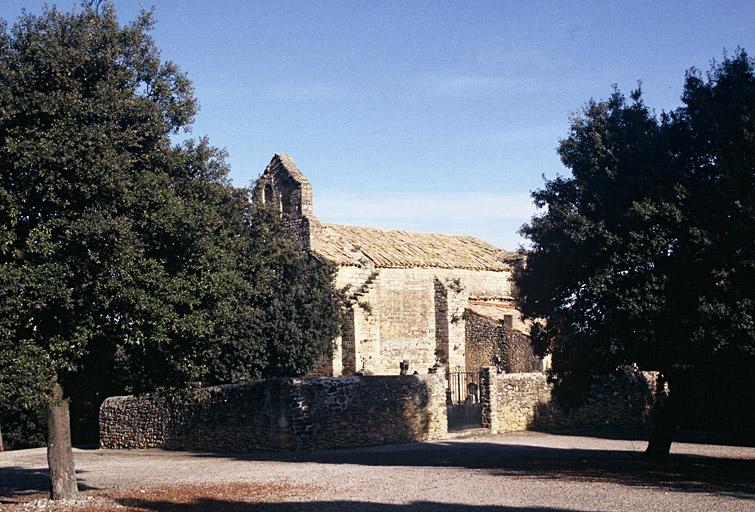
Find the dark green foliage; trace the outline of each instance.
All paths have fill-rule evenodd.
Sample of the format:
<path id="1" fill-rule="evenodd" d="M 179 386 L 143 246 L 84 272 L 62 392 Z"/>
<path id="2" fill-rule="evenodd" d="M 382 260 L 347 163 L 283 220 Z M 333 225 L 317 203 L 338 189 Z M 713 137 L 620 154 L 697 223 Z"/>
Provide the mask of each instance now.
<path id="1" fill-rule="evenodd" d="M 588 386 L 592 377 L 630 363 L 664 372 L 674 394 L 685 399 L 689 410 L 695 381 L 701 389 L 716 374 L 722 379 L 731 366 L 753 373 L 755 350 L 755 114 L 755 78 L 753 62 L 742 50 L 702 75 L 693 69 L 686 75 L 682 107 L 658 117 L 643 104 L 639 89 L 628 99 L 616 90 L 606 102 L 590 102 L 574 120 L 568 137 L 560 143 L 559 154 L 573 176 L 555 178 L 533 194 L 536 204 L 548 209 L 521 230 L 532 242 L 532 250 L 517 277 L 521 307 L 527 316 L 546 320 L 533 331 L 534 347 L 541 353 L 553 353 L 552 377 L 573 398 Z"/>
<path id="2" fill-rule="evenodd" d="M 534 333 L 535 345 L 541 353 L 553 353 L 553 376 L 560 381 L 574 380 L 584 389 L 589 383 L 589 376 L 610 371 L 634 358 L 636 353 L 651 357 L 641 346 L 653 350 L 655 338 L 650 316 L 661 314 L 664 302 L 662 288 L 656 278 L 655 268 L 665 264 L 673 238 L 670 229 L 681 220 L 674 193 L 675 172 L 663 150 L 659 125 L 636 92 L 630 102 L 616 90 L 608 101 L 588 104 L 582 116 L 574 119 L 570 137 L 563 141 L 559 150 L 565 165 L 572 169 L 573 178 L 557 178 L 533 194 L 537 206 L 547 206 L 547 213 L 534 219 L 521 232 L 533 241 L 533 250 L 528 256 L 527 265 L 517 277 L 521 306 L 526 315 L 545 319 L 546 323 Z"/>
<path id="3" fill-rule="evenodd" d="M 238 246 L 226 254 L 229 259 L 222 272 L 211 277 L 221 292 L 205 300 L 204 306 L 192 308 L 176 321 L 187 321 L 192 326 L 199 326 L 207 332 L 190 330 L 185 339 L 166 336 L 162 342 L 120 345 L 116 363 L 128 377 L 128 391 L 141 392 L 161 388 L 177 389 L 190 385 L 194 387 L 259 378 L 301 375 L 311 369 L 317 357 L 330 349 L 330 345 L 337 334 L 340 320 L 339 298 L 333 289 L 334 267 L 319 262 L 300 250 L 294 237 L 289 234 L 278 214 L 263 208 L 250 208 L 245 197 L 241 200 L 247 211 L 247 221 L 235 225 L 242 229 L 233 236 L 224 236 Z M 186 291 L 191 300 L 202 299 L 203 288 Z"/>
<path id="4" fill-rule="evenodd" d="M 0 412 L 0 426 L 2 430 L 2 437 L 5 450 L 10 450 L 41 447 L 45 445 L 46 421 L 47 410 L 41 406 L 27 408 L 25 407 L 7 408 Z"/>
<path id="5" fill-rule="evenodd" d="M 298 248 L 298 241 L 288 234 L 288 230 L 280 219 L 279 213 L 268 208 L 261 207 L 254 210 L 254 219 L 248 239 L 251 243 L 248 254 L 255 258 L 247 258 L 245 270 L 247 276 L 255 285 L 254 307 L 256 328 L 266 342 L 264 365 L 260 370 L 262 378 L 301 375 L 309 371 L 319 356 L 332 352 L 332 343 L 339 332 L 341 321 L 341 295 L 333 291 L 336 269 L 333 264 L 305 255 Z"/>
<path id="6" fill-rule="evenodd" d="M 40 16 L 22 15 L 12 29 L 0 29 L 0 368 L 0 410 L 16 410 L 45 401 L 55 374 L 81 410 L 95 410 L 102 398 L 116 392 L 190 387 L 262 377 L 305 373 L 338 332 L 338 303 L 331 282 L 333 269 L 313 261 L 297 247 L 277 216 L 252 210 L 246 190 L 231 187 L 224 153 L 203 140 L 172 145 L 170 137 L 189 127 L 197 108 L 190 81 L 173 63 L 162 61 L 151 37 L 152 13 L 144 13 L 130 25 L 120 26 L 110 5 L 98 12 L 89 8 L 68 14 L 52 8 Z"/>

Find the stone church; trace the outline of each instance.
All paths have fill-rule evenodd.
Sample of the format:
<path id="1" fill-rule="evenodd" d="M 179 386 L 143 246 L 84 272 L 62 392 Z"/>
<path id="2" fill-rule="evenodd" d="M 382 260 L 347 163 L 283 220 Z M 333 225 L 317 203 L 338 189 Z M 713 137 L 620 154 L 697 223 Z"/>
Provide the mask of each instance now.
<path id="1" fill-rule="evenodd" d="M 402 361 L 409 364 L 409 373 L 425 373 L 438 362 L 452 370 L 476 371 L 480 366 L 491 365 L 496 354 L 504 371 L 515 372 L 542 370 L 542 362 L 534 356 L 525 335 L 526 325 L 513 303 L 512 268 L 519 260 L 519 254 L 505 251 L 475 237 L 421 232 L 395 231 L 320 222 L 314 215 L 312 189 L 308 180 L 288 155 L 276 154 L 258 180 L 253 193 L 253 201 L 275 206 L 298 235 L 305 250 L 337 266 L 336 287 L 345 290 L 348 305 L 341 337 L 335 341 L 333 354 L 318 369 L 322 374 L 343 375 L 359 372 L 398 375 Z"/>

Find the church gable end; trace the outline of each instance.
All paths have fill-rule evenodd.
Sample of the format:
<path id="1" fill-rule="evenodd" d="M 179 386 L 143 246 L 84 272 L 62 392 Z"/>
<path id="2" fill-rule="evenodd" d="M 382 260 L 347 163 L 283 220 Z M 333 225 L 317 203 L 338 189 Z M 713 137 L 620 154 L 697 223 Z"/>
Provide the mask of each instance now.
<path id="1" fill-rule="evenodd" d="M 294 217 L 313 217 L 312 200 L 312 190 L 309 182 L 289 156 L 285 154 L 275 154 L 256 184 L 254 194 L 254 200 L 263 204 L 272 205 L 285 216 Z"/>
<path id="2" fill-rule="evenodd" d="M 253 194 L 253 201 L 257 204 L 264 204 L 280 211 L 282 216 L 293 230 L 298 234 L 303 247 L 309 249 L 311 245 L 311 232 L 314 221 L 312 201 L 312 190 L 309 181 L 298 168 L 289 155 L 276 153 L 256 183 Z"/>

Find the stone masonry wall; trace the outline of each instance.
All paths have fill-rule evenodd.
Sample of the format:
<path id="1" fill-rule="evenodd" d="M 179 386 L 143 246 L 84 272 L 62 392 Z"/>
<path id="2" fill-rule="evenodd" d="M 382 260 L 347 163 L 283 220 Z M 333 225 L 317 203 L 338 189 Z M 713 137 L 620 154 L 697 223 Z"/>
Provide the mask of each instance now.
<path id="1" fill-rule="evenodd" d="M 501 359 L 501 367 L 506 373 L 529 372 L 540 372 L 543 367 L 542 360 L 535 355 L 528 337 L 520 332 L 507 327 L 501 322 L 478 315 L 471 310 L 467 310 L 465 314 L 466 322 L 466 371 L 475 371 L 482 367 L 493 365 L 493 357 L 497 354 Z"/>
<path id="2" fill-rule="evenodd" d="M 396 375 L 400 372 L 380 372 L 375 370 L 383 367 L 383 362 L 381 357 L 380 322 L 381 309 L 375 306 L 377 293 L 374 286 L 366 289 L 364 293 L 351 308 L 349 314 L 353 315 L 354 333 L 354 353 L 356 371 L 366 370 L 378 374 L 384 374 L 391 373 Z"/>
<path id="3" fill-rule="evenodd" d="M 170 403 L 156 398 L 112 397 L 104 401 L 100 410 L 100 439 L 102 448 L 153 448 L 211 451 L 233 451 L 315 449 L 372 445 L 444 438 L 447 431 L 447 419 L 445 403 L 445 378 L 437 375 L 421 376 L 383 376 L 327 378 L 276 379 L 202 389 L 194 399 Z"/>
<path id="4" fill-rule="evenodd" d="M 488 367 L 481 370 L 481 397 L 483 425 L 494 433 L 529 430 L 537 430 L 606 425 L 639 425 L 649 421 L 655 404 L 655 392 L 656 372 L 629 372 L 622 374 L 604 376 L 593 386 L 585 403 L 579 407 L 565 412 L 552 397 L 552 387 L 543 373 L 525 373 L 497 374 L 495 368 Z"/>
<path id="5" fill-rule="evenodd" d="M 405 269 L 383 269 L 377 287 L 373 292 L 369 303 L 372 311 L 371 318 L 380 318 L 377 332 L 380 349 L 373 366 L 370 370 L 378 374 L 399 374 L 399 362 L 406 360 L 410 363 L 410 372 L 417 371 L 425 373 L 435 362 L 436 341 L 435 336 L 435 291 L 432 274 Z"/>
<path id="6" fill-rule="evenodd" d="M 459 269 L 419 268 L 406 269 L 400 268 L 369 269 L 354 267 L 339 267 L 335 286 L 360 291 L 359 299 L 347 313 L 349 325 L 345 326 L 342 347 L 342 366 L 344 374 L 364 369 L 374 374 L 395 375 L 399 374 L 399 363 L 404 360 L 410 363 L 410 372 L 417 371 L 422 374 L 435 364 L 437 354 L 443 364 L 453 368 L 465 366 L 465 325 L 463 314 L 469 298 L 488 299 L 507 297 L 511 292 L 510 273 Z"/>
<path id="7" fill-rule="evenodd" d="M 465 368 L 465 355 L 467 351 L 467 347 L 465 341 L 466 325 L 464 313 L 469 300 L 469 292 L 460 278 L 447 278 L 442 281 L 447 293 L 447 303 L 448 315 L 446 319 L 448 330 L 448 360 L 443 362 L 450 369 Z"/>

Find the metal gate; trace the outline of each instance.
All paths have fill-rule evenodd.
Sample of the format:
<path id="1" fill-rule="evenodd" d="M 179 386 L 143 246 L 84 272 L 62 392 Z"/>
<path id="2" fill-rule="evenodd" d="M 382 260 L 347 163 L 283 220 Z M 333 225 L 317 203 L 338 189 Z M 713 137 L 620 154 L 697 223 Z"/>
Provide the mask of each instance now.
<path id="1" fill-rule="evenodd" d="M 471 428 L 478 428 L 482 427 L 481 416 L 480 391 L 480 372 L 457 371 L 448 373 L 447 405 L 448 425 L 448 430 L 459 430 Z"/>

